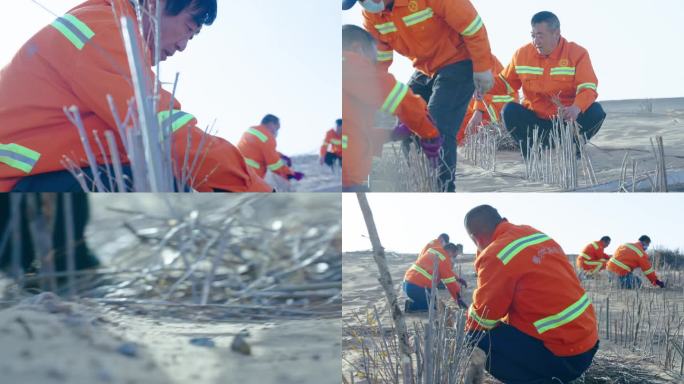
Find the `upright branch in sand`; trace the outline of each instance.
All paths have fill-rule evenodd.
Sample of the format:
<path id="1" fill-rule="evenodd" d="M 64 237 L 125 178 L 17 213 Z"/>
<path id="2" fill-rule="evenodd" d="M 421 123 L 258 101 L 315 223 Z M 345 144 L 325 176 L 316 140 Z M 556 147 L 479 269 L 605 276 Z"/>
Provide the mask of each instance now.
<path id="1" fill-rule="evenodd" d="M 662 136 L 656 136 L 650 139 L 651 148 L 653 157 L 644 156 L 638 157 L 631 156 L 630 152 L 626 152 L 623 158 L 620 175 L 618 182 L 618 192 L 636 192 L 637 188 L 642 191 L 644 188 L 638 185 L 646 180 L 650 185 L 650 192 L 668 192 L 668 182 L 663 140 Z M 638 167 L 639 162 L 645 160 L 655 160 L 655 170 L 648 170 L 644 172 L 639 172 Z M 631 165 L 631 185 L 628 184 L 630 169 Z"/>
<path id="2" fill-rule="evenodd" d="M 446 164 L 443 155 L 440 150 L 440 158 L 433 162 L 429 159 L 419 150 L 412 150 L 412 146 L 418 147 L 418 143 L 411 139 L 411 144 L 402 146 L 392 144 L 391 151 L 385 151 L 382 158 L 375 163 L 370 181 L 371 190 L 376 191 L 407 192 L 441 192 L 439 173 L 439 164 Z"/>
<path id="3" fill-rule="evenodd" d="M 371 209 L 367 200 L 365 193 L 357 193 L 357 197 L 367 228 L 373 249 L 374 258 L 380 274 L 379 281 L 384 291 L 391 313 L 399 341 L 399 345 L 401 354 L 401 361 L 404 384 L 413 383 L 412 362 L 408 334 L 403 313 L 400 308 L 398 303 L 398 299 L 393 287 L 391 275 L 388 268 L 383 247 L 382 247 L 374 221 Z"/>
<path id="4" fill-rule="evenodd" d="M 470 127 L 465 137 L 463 145 L 464 156 L 467 160 L 471 161 L 477 166 L 489 171 L 496 171 L 497 152 L 502 149 L 512 149 L 517 147 L 517 146 L 508 132 L 500 123 L 484 124 L 474 129 Z"/>

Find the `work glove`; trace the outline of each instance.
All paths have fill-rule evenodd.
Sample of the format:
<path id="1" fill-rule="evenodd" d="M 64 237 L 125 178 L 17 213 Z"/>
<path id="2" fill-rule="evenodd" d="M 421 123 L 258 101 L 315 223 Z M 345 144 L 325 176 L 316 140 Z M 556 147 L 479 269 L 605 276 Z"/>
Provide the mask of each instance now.
<path id="1" fill-rule="evenodd" d="M 661 288 L 665 288 L 665 284 L 664 282 L 660 280 L 656 280 L 655 284 Z"/>
<path id="2" fill-rule="evenodd" d="M 467 288 L 467 283 L 464 279 L 460 278 L 457 279 L 457 280 L 460 285 L 466 288 Z"/>
<path id="3" fill-rule="evenodd" d="M 486 94 L 494 85 L 494 79 L 491 71 L 489 70 L 479 72 L 475 72 L 473 75 L 474 84 L 477 92 L 478 92 L 482 95 Z"/>
<path id="4" fill-rule="evenodd" d="M 306 176 L 301 172 L 294 172 L 293 174 L 289 175 L 288 176 L 288 180 L 290 180 L 294 179 L 298 181 L 300 181 Z"/>
<path id="5" fill-rule="evenodd" d="M 400 121 L 397 124 L 394 128 L 391 134 L 391 140 L 394 141 L 403 141 L 403 140 L 408 138 L 412 135 L 412 131 L 409 129 L 407 125 Z"/>
<path id="6" fill-rule="evenodd" d="M 281 154 L 280 153 L 280 157 L 283 162 L 289 167 L 292 167 L 292 160 L 288 156 Z"/>
<path id="7" fill-rule="evenodd" d="M 466 303 L 459 297 L 461 296 L 458 296 L 456 301 L 457 301 L 459 307 L 463 309 L 466 309 L 468 307 Z"/>
<path id="8" fill-rule="evenodd" d="M 433 161 L 433 162 L 439 159 L 439 152 L 442 146 L 443 142 L 443 137 L 439 136 L 431 139 L 421 139 L 420 144 L 423 151 L 429 160 Z"/>

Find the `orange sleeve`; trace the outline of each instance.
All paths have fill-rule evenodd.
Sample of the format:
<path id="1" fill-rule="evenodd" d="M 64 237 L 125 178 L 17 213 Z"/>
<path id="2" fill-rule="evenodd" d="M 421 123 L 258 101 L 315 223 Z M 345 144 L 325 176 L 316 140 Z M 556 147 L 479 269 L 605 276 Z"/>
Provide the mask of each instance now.
<path id="1" fill-rule="evenodd" d="M 379 68 L 387 72 L 393 61 L 393 49 L 390 44 L 382 39 L 382 35 L 379 34 L 372 21 L 367 16 L 365 11 L 363 11 L 362 14 L 364 18 L 363 25 L 367 32 L 368 31 L 375 40 L 377 44 L 376 61 Z"/>
<path id="2" fill-rule="evenodd" d="M 575 106 L 579 107 L 582 112 L 585 112 L 598 97 L 597 88 L 598 84 L 598 80 L 596 76 L 588 53 L 586 50 L 582 49 L 582 55 L 575 65 L 576 66 L 575 83 L 577 93 L 574 104 Z"/>
<path id="3" fill-rule="evenodd" d="M 320 148 L 320 157 L 325 157 L 326 153 L 327 153 L 327 149 L 330 143 L 331 137 L 331 133 L 329 130 L 326 134 L 324 141 L 321 147 Z"/>
<path id="4" fill-rule="evenodd" d="M 188 114 L 177 120 L 172 139 L 172 148 L 177 178 L 189 180 L 192 187 L 198 190 L 208 190 L 217 189 L 236 192 L 269 192 L 273 190 L 247 166 L 238 149 L 224 139 L 206 134 L 196 127 L 197 122 L 193 116 Z M 94 44 L 85 48 L 84 55 L 71 66 L 70 83 L 71 90 L 85 106 L 93 112 L 118 134 L 114 117 L 107 100 L 107 95 L 111 95 L 119 116 L 118 120 L 122 122 L 128 110 L 128 103 L 134 96 L 129 67 L 120 32 L 113 23 L 109 28 L 101 28 L 101 38 Z M 161 89 L 158 107 L 158 119 L 172 104 L 174 109 L 180 109 L 180 105 L 176 100 L 172 100 L 171 94 Z M 153 71 L 148 66 L 146 75 L 150 80 L 155 78 Z M 180 171 L 184 164 L 188 165 L 185 175 Z M 191 162 L 197 158 L 193 168 Z M 153 84 L 149 84 L 151 94 Z"/>
<path id="5" fill-rule="evenodd" d="M 473 302 L 468 311 L 468 318 L 466 322 L 466 329 L 470 330 L 485 329 L 490 329 L 495 326 L 497 322 L 508 314 L 515 290 L 515 283 L 503 269 L 504 267 L 503 263 L 493 255 L 489 255 L 485 254 L 480 256 L 476 262 L 476 269 L 478 274 L 477 281 L 477 287 L 473 294 Z"/>
<path id="6" fill-rule="evenodd" d="M 414 94 L 407 85 L 397 81 L 391 74 L 369 63 L 362 63 L 356 60 L 343 67 L 344 92 L 353 95 L 362 103 L 388 114 L 396 115 L 415 133 L 422 138 L 433 138 L 438 136 L 439 132 L 428 118 L 427 105 L 422 98 Z"/>
<path id="7" fill-rule="evenodd" d="M 461 289 L 456 279 L 456 277 L 453 271 L 451 261 L 449 257 L 444 260 L 440 260 L 438 265 L 439 271 L 439 275 L 440 279 L 445 286 L 448 290 L 452 298 L 455 300 L 458 298 Z"/>
<path id="8" fill-rule="evenodd" d="M 284 162 L 281 158 L 279 153 L 276 149 L 276 142 L 274 138 L 270 138 L 266 143 L 262 143 L 262 147 L 264 152 L 264 158 L 267 163 L 267 167 L 270 171 L 286 178 L 294 172 L 284 163 Z"/>
<path id="9" fill-rule="evenodd" d="M 433 0 L 429 1 L 435 14 L 443 18 L 449 26 L 455 30 L 463 37 L 465 44 L 473 62 L 473 72 L 481 72 L 487 70 L 493 70 L 493 65 L 490 45 L 486 29 L 481 18 L 472 4 L 470 0 Z"/>
<path id="10" fill-rule="evenodd" d="M 516 53 L 507 67 L 506 67 L 498 74 L 494 73 L 494 86 L 488 93 L 488 95 L 508 95 L 517 99 L 518 91 L 522 87 L 522 83 L 515 69 L 518 52 Z"/>
<path id="11" fill-rule="evenodd" d="M 646 253 L 644 251 L 644 256 L 639 258 L 639 266 L 644 274 L 649 280 L 653 285 L 656 285 L 657 276 L 655 270 L 650 261 Z"/>

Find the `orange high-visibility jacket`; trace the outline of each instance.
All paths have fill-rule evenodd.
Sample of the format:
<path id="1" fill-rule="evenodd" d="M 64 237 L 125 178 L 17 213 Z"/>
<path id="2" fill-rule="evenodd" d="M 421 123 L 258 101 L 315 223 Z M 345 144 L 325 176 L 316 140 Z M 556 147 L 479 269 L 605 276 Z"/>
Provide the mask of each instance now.
<path id="1" fill-rule="evenodd" d="M 134 96 L 129 66 L 117 16 L 126 15 L 137 24 L 133 6 L 127 0 L 90 0 L 74 8 L 34 35 L 19 51 L 12 60 L 0 73 L 0 191 L 10 191 L 21 177 L 64 170 L 63 157 L 68 157 L 80 167 L 87 167 L 88 163 L 77 128 L 69 121 L 63 111 L 64 106 L 77 105 L 98 164 L 108 162 L 96 142 L 94 130 L 103 141 L 105 131 L 114 131 L 123 164 L 129 163 L 106 95 L 111 95 L 119 115 L 117 119 L 123 122 L 128 110 L 128 103 Z M 198 159 L 192 176 L 193 188 L 200 191 L 225 190 L 236 192 L 251 191 L 271 191 L 270 187 L 247 167 L 238 150 L 226 140 L 206 134 L 196 127 L 197 121 L 193 116 L 180 110 L 181 106 L 167 91 L 160 90 L 158 118 L 163 124 L 169 124 L 173 132 L 172 149 L 175 158 L 177 175 L 181 173 L 187 151 L 189 161 Z M 147 77 L 153 79 L 151 52 L 146 58 L 145 68 Z"/>
<path id="2" fill-rule="evenodd" d="M 501 120 L 501 113 L 505 104 L 511 102 L 518 102 L 519 98 L 517 92 L 511 96 L 504 91 L 502 94 L 494 94 L 490 93 L 483 95 L 483 100 L 479 100 L 474 97 L 472 98 L 465 116 L 457 135 L 458 144 L 462 144 L 467 134 L 466 130 L 467 126 L 475 111 L 482 111 L 482 124 L 497 123 Z M 504 69 L 503 66 L 496 56 L 492 55 L 493 67 L 493 73 L 498 74 Z"/>
<path id="3" fill-rule="evenodd" d="M 333 128 L 327 131 L 324 141 L 320 149 L 320 156 L 324 157 L 328 151 L 329 152 L 339 156 L 343 155 L 342 154 L 342 135 L 337 133 L 337 129 Z"/>
<path id="4" fill-rule="evenodd" d="M 611 257 L 605 253 L 603 243 L 599 240 L 588 244 L 583 248 L 582 252 L 578 254 L 576 261 L 577 267 L 586 271 L 596 272 L 605 268 L 607 261 Z"/>
<path id="5" fill-rule="evenodd" d="M 512 224 L 504 220 L 494 230 L 492 243 L 477 255 L 475 265 L 478 281 L 473 296 L 473 303 L 468 312 L 467 329 L 491 329 L 500 321 L 507 323 L 524 333 L 541 341 L 555 356 L 574 356 L 587 351 L 595 345 L 598 339 L 596 317 L 589 297 L 581 285 L 572 266 L 560 246 L 548 236 L 529 226 Z"/>
<path id="6" fill-rule="evenodd" d="M 640 268 L 652 284 L 656 285 L 657 276 L 654 268 L 651 263 L 647 254 L 640 242 L 624 244 L 618 247 L 608 262 L 606 269 L 620 276 L 624 276 L 632 272 L 635 268 Z"/>
<path id="7" fill-rule="evenodd" d="M 416 69 L 431 77 L 446 65 L 470 59 L 473 61 L 474 72 L 479 72 L 492 69 L 491 52 L 486 29 L 482 20 L 469 0 L 395 0 L 392 10 L 374 14 L 363 10 L 364 26 L 378 42 L 378 62 L 387 69 L 392 62 L 393 50 L 410 59 Z"/>
<path id="8" fill-rule="evenodd" d="M 439 132 L 428 118 L 427 106 L 424 100 L 412 92 L 407 85 L 399 82 L 391 75 L 363 56 L 350 51 L 343 51 L 343 117 L 344 121 L 342 143 L 345 162 L 343 169 L 343 186 L 359 185 L 365 183 L 371 170 L 372 159 L 379 145 L 378 134 L 373 128 L 377 112 L 395 115 L 421 138 L 433 138 L 438 136 Z M 389 138 L 388 131 L 385 138 Z"/>
<path id="9" fill-rule="evenodd" d="M 460 285 L 458 284 L 456 276 L 452 269 L 452 262 L 451 258 L 441 245 L 438 240 L 434 240 L 425 246 L 419 255 L 416 261 L 405 273 L 404 280 L 415 285 L 426 288 L 432 288 L 433 270 L 435 260 L 438 260 L 438 269 L 437 271 L 439 280 L 446 286 L 453 299 L 457 300 L 460 290 Z"/>
<path id="10" fill-rule="evenodd" d="M 499 94 L 508 90 L 509 94 L 516 93 L 521 87 L 524 95 L 523 106 L 534 111 L 539 118 L 549 119 L 558 113 L 558 107 L 553 101 L 556 97 L 565 106 L 577 106 L 582 112 L 586 111 L 597 98 L 597 88 L 598 82 L 588 53 L 586 49 L 561 37 L 559 44 L 553 52 L 547 57 L 539 54 L 531 43 L 519 49 L 514 55 L 511 62 L 495 79 L 495 85 L 489 93 Z"/>
<path id="11" fill-rule="evenodd" d="M 252 167 L 260 177 L 264 177 L 268 170 L 281 176 L 287 178 L 287 176 L 292 175 L 293 171 L 285 164 L 276 148 L 277 144 L 276 139 L 269 129 L 262 125 L 259 125 L 248 129 L 242 136 L 238 144 L 238 148 L 242 153 L 248 166 Z"/>

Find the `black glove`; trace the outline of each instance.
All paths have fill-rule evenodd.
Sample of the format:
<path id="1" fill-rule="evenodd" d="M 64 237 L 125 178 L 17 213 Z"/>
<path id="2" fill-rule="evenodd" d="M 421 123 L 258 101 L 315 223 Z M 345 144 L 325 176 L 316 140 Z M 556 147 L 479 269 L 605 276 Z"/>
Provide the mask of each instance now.
<path id="1" fill-rule="evenodd" d="M 460 285 L 466 288 L 467 288 L 467 283 L 464 279 L 460 278 L 457 279 L 457 280 Z"/>
<path id="2" fill-rule="evenodd" d="M 456 301 L 457 301 L 459 307 L 463 309 L 466 309 L 468 307 L 466 303 L 459 297 L 461 296 L 458 296 Z"/>
<path id="3" fill-rule="evenodd" d="M 664 282 L 660 280 L 656 280 L 655 284 L 661 288 L 665 288 L 665 284 Z"/>

